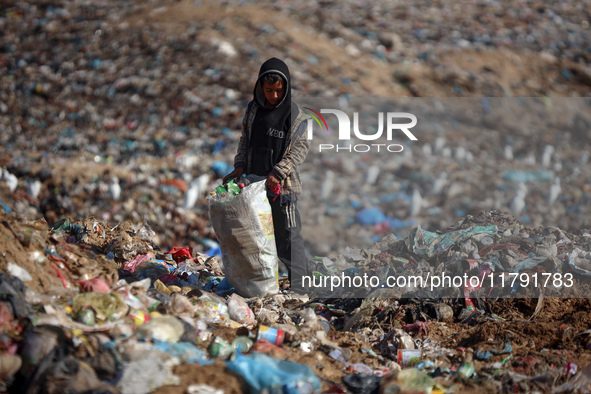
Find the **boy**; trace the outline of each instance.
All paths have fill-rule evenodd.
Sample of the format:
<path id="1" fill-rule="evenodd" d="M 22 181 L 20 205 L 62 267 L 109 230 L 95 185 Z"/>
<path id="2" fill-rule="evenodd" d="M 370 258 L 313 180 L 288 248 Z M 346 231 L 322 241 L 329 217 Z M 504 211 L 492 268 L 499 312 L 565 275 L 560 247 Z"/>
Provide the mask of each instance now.
<path id="1" fill-rule="evenodd" d="M 234 163 L 235 169 L 223 179 L 223 184 L 230 178 L 239 178 L 244 173 L 265 176 L 268 196 L 272 211 L 278 257 L 287 266 L 292 292 L 304 293 L 301 276 L 306 274 L 306 261 L 303 240 L 301 233 L 301 218 L 296 204 L 302 189 L 298 166 L 305 160 L 310 144 L 303 134 L 306 129 L 308 116 L 291 100 L 291 81 L 288 66 L 278 58 L 270 58 L 261 66 L 254 90 L 254 98 L 248 105 L 243 121 L 242 133 Z M 276 190 L 279 184 L 281 193 L 277 196 L 271 190 Z"/>

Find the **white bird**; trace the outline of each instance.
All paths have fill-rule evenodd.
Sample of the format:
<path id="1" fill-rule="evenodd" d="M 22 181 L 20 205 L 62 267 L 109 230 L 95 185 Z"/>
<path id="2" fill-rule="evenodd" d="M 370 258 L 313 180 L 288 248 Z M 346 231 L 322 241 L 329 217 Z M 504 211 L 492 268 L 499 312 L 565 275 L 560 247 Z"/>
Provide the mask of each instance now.
<path id="1" fill-rule="evenodd" d="M 30 181 L 27 187 L 27 192 L 31 197 L 33 200 L 37 200 L 41 189 L 41 183 L 39 180 Z"/>
<path id="2" fill-rule="evenodd" d="M 320 199 L 323 200 L 327 200 L 331 195 L 333 189 L 334 183 L 334 173 L 331 169 L 326 172 L 326 178 L 322 184 L 320 192 Z"/>
<path id="3" fill-rule="evenodd" d="M 437 137 L 434 144 L 435 152 L 438 152 L 442 150 L 445 145 L 445 139 L 442 137 Z"/>
<path id="4" fill-rule="evenodd" d="M 187 183 L 189 183 L 191 182 L 193 178 L 190 172 L 185 172 L 187 171 L 183 172 L 182 172 L 181 176 L 183 180 Z"/>
<path id="5" fill-rule="evenodd" d="M 525 208 L 525 197 L 527 193 L 527 187 L 522 183 L 520 183 L 513 199 L 510 205 L 511 211 L 516 215 L 520 215 Z"/>
<path id="6" fill-rule="evenodd" d="M 198 179 L 194 179 L 196 180 L 191 181 L 190 185 L 185 195 L 183 207 L 184 209 L 188 210 L 192 209 L 195 205 L 199 197 L 200 192 Z"/>
<path id="7" fill-rule="evenodd" d="M 463 147 L 460 146 L 455 149 L 455 159 L 461 161 L 465 160 L 467 151 L 465 151 L 467 150 Z"/>
<path id="8" fill-rule="evenodd" d="M 380 173 L 380 169 L 379 166 L 374 165 L 374 166 L 369 167 L 366 177 L 366 184 L 373 185 L 375 184 Z"/>
<path id="9" fill-rule="evenodd" d="M 474 156 L 471 151 L 470 153 L 469 150 L 466 154 L 465 160 L 469 163 L 472 163 L 474 160 Z"/>
<path id="10" fill-rule="evenodd" d="M 427 143 L 422 146 L 422 151 L 424 156 L 429 157 L 432 155 L 432 148 L 430 144 L 428 143 Z"/>
<path id="11" fill-rule="evenodd" d="M 449 147 L 444 147 L 441 152 L 442 156 L 448 158 L 452 156 L 452 149 Z"/>
<path id="12" fill-rule="evenodd" d="M 417 187 L 414 187 L 412 192 L 410 208 L 409 213 L 411 217 L 415 217 L 419 214 L 422 207 L 422 197 Z"/>
<path id="13" fill-rule="evenodd" d="M 551 163 L 552 155 L 554 152 L 554 147 L 551 145 L 546 145 L 543 152 L 542 157 L 542 165 L 547 168 L 550 164 Z"/>
<path id="14" fill-rule="evenodd" d="M 113 177 L 110 182 L 109 186 L 109 190 L 112 198 L 114 199 L 112 200 L 118 201 L 120 197 L 121 193 L 121 188 L 119 184 L 119 181 L 117 177 Z"/>
<path id="15" fill-rule="evenodd" d="M 536 158 L 534 153 L 533 152 L 529 154 L 525 157 L 523 161 L 525 165 L 532 165 L 532 166 L 536 164 Z"/>
<path id="16" fill-rule="evenodd" d="M 13 192 L 15 191 L 18 185 L 18 178 L 13 174 L 12 174 L 5 169 L 4 168 L 3 177 L 5 182 L 10 191 Z"/>
<path id="17" fill-rule="evenodd" d="M 504 154 L 505 160 L 510 161 L 511 161 L 514 159 L 513 150 L 512 146 L 508 145 L 506 145 L 504 149 Z"/>
<path id="18" fill-rule="evenodd" d="M 555 176 L 554 183 L 550 186 L 547 198 L 547 203 L 548 205 L 552 205 L 556 200 L 560 194 L 561 192 L 560 178 Z"/>
<path id="19" fill-rule="evenodd" d="M 210 175 L 208 174 L 201 174 L 197 179 L 198 188 L 200 195 L 201 195 L 207 191 L 209 185 L 210 179 Z"/>
<path id="20" fill-rule="evenodd" d="M 432 185 L 430 192 L 431 195 L 437 195 L 441 193 L 444 187 L 447 182 L 447 172 L 442 172 L 439 176 L 439 177 L 435 179 Z"/>
<path id="21" fill-rule="evenodd" d="M 582 173 L 581 169 L 577 166 L 573 169 L 572 173 L 572 177 L 575 178 L 579 177 Z"/>

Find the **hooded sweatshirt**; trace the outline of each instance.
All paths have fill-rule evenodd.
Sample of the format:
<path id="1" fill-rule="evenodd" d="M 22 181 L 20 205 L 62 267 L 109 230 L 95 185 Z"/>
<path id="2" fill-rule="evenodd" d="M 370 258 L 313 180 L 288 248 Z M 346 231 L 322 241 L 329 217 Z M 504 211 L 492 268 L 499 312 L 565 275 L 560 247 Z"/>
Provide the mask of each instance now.
<path id="1" fill-rule="evenodd" d="M 267 176 L 283 156 L 287 144 L 286 137 L 291 127 L 291 116 L 292 112 L 290 75 L 287 65 L 279 59 L 271 58 L 261 65 L 259 76 L 255 84 L 253 105 L 257 106 L 251 129 L 250 147 L 255 159 L 252 164 L 251 173 L 262 176 Z M 265 107 L 265 98 L 263 90 L 263 77 L 271 73 L 278 74 L 282 79 L 285 93 L 282 99 L 278 104 L 271 108 Z M 297 106 L 294 112 L 297 114 Z"/>
<path id="2" fill-rule="evenodd" d="M 285 202 L 296 199 L 301 192 L 301 181 L 299 175 L 299 166 L 305 159 L 311 142 L 303 136 L 309 117 L 291 101 L 291 80 L 288 66 L 278 58 L 271 58 L 262 64 L 254 89 L 254 99 L 249 103 L 243 119 L 242 133 L 234 163 L 235 167 L 243 167 L 247 174 L 255 174 L 267 177 L 271 173 L 279 179 L 281 186 L 281 201 Z M 274 108 L 266 108 L 264 95 L 261 83 L 261 77 L 269 73 L 277 73 L 284 81 L 285 93 L 283 98 Z"/>

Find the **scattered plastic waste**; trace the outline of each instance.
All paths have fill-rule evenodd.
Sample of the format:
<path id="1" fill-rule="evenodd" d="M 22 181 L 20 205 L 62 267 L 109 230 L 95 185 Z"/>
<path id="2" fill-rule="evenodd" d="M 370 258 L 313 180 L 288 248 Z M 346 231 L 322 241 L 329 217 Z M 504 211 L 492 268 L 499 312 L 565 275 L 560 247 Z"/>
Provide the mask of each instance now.
<path id="1" fill-rule="evenodd" d="M 233 365 L 252 391 L 313 392 L 438 392 L 448 391 L 563 392 L 586 391 L 591 384 L 589 357 L 591 334 L 584 327 L 589 308 L 585 282 L 591 274 L 588 108 L 585 100 L 556 96 L 589 95 L 586 64 L 589 22 L 581 17 L 579 2 L 530 2 L 500 7 L 496 2 L 467 2 L 459 8 L 447 3 L 410 2 L 395 12 L 385 12 L 379 1 L 361 8 L 350 2 L 273 2 L 267 11 L 273 16 L 299 16 L 298 32 L 272 18 L 254 28 L 253 39 L 238 37 L 236 27 L 253 22 L 250 4 L 223 5 L 186 2 L 85 2 L 33 1 L 3 3 L 0 99 L 0 391 L 4 392 L 151 392 L 168 383 L 185 392 L 213 393 L 245 390 L 225 366 Z M 246 179 L 229 181 L 220 194 L 207 196 L 230 170 L 246 101 L 261 59 L 283 36 L 299 38 L 287 47 L 300 97 L 324 92 L 355 113 L 355 97 L 362 97 L 359 123 L 372 129 L 363 113 L 385 113 L 393 108 L 417 114 L 418 141 L 404 140 L 402 152 L 360 152 L 366 144 L 339 144 L 338 152 L 313 152 L 302 166 L 304 193 L 298 202 L 305 228 L 311 275 L 318 281 L 378 279 L 355 290 L 341 283 L 318 300 L 289 293 L 287 280 L 279 274 L 269 248 L 264 272 L 251 276 L 253 266 L 237 269 L 229 262 L 251 246 L 226 241 L 209 216 L 208 203 L 238 201 L 255 184 Z M 478 281 L 457 286 L 388 286 L 387 278 L 439 278 L 446 273 Z M 383 95 L 385 88 L 395 96 L 429 96 L 413 108 L 413 98 L 379 109 L 367 97 Z M 269 209 L 252 215 L 242 229 L 264 228 L 266 245 L 272 245 Z M 336 131 L 331 123 L 314 134 L 314 140 L 330 142 Z M 467 22 L 456 27 L 457 16 L 486 15 L 486 23 Z M 463 94 L 489 97 L 463 101 L 437 98 Z M 212 343 L 221 345 L 216 356 L 202 350 Z M 174 38 L 162 29 L 174 19 Z M 246 240 L 238 230 L 233 239 Z"/>

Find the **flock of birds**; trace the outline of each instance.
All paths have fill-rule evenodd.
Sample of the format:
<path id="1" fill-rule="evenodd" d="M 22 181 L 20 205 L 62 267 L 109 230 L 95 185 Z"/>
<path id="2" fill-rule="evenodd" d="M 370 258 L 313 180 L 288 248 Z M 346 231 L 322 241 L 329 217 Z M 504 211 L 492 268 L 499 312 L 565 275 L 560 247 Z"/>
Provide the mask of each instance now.
<path id="1" fill-rule="evenodd" d="M 203 174 L 191 181 L 184 197 L 183 208 L 187 210 L 194 208 L 199 198 L 208 192 L 210 186 L 211 176 L 208 174 Z M 109 184 L 102 183 L 98 186 L 104 194 L 107 194 L 113 201 L 120 201 L 122 190 L 118 177 L 114 176 L 110 180 Z M 11 193 L 15 192 L 19 184 L 19 180 L 17 176 L 11 173 L 4 167 L 0 169 L 0 181 L 4 182 Z M 37 179 L 29 179 L 25 180 L 27 195 L 34 201 L 38 200 L 42 187 L 42 183 Z"/>
<path id="2" fill-rule="evenodd" d="M 433 157 L 434 152 L 443 157 L 452 158 L 469 163 L 473 162 L 474 158 L 471 152 L 462 147 L 453 148 L 446 146 L 444 137 L 437 137 L 432 145 L 427 143 L 422 146 L 422 152 L 425 157 Z M 557 174 L 562 170 L 563 163 L 555 155 L 555 148 L 551 145 L 546 145 L 540 157 L 538 163 L 535 153 L 531 152 L 520 159 L 520 163 L 526 166 L 534 167 L 538 164 L 545 169 L 551 168 Z M 518 218 L 526 209 L 526 197 L 528 193 L 528 189 L 525 183 L 521 182 L 516 185 L 512 199 L 501 205 L 508 207 Z M 428 205 L 421 193 L 418 186 L 414 184 L 411 188 L 408 216 L 412 218 L 418 217 L 424 207 Z M 450 186 L 451 179 L 446 171 L 442 171 L 432 182 L 427 192 L 427 196 L 437 196 L 446 191 Z M 562 193 L 561 178 L 558 174 L 554 178 L 548 189 L 545 201 L 548 207 L 554 205 Z M 590 158 L 590 151 L 582 151 L 572 173 L 575 178 L 582 173 L 581 168 L 585 168 Z M 367 183 L 374 184 L 379 172 L 376 168 L 370 167 L 366 175 Z M 503 153 L 504 157 L 507 162 L 515 160 L 512 145 L 505 145 Z M 502 206 L 494 206 L 498 209 Z"/>
<path id="3" fill-rule="evenodd" d="M 207 193 L 213 180 L 209 174 L 203 174 L 194 179 L 190 177 L 186 180 L 189 185 L 185 194 L 182 208 L 189 210 L 194 208 L 200 198 Z M 438 138 L 434 141 L 433 150 L 430 144 L 423 145 L 422 150 L 425 157 L 432 157 L 433 152 L 439 153 L 444 157 L 451 157 L 468 162 L 472 162 L 474 158 L 470 152 L 460 147 L 456 148 L 452 153 L 451 147 L 445 146 L 444 138 Z M 526 197 L 528 193 L 528 189 L 525 183 L 520 183 L 516 186 L 514 195 L 508 207 L 516 216 L 520 216 L 526 208 Z M 410 202 L 408 214 L 409 218 L 417 218 L 427 204 L 417 185 L 411 186 Z M 444 192 L 451 182 L 448 173 L 443 171 L 433 181 L 427 193 L 431 196 L 437 196 Z M 540 164 L 545 168 L 552 168 L 557 172 L 563 168 L 560 160 L 553 160 L 554 146 L 546 145 L 540 158 Z M 112 177 L 108 185 L 103 184 L 101 188 L 113 201 L 119 201 L 121 197 L 121 186 L 117 177 Z M 552 206 L 557 200 L 562 192 L 560 176 L 555 176 L 553 182 L 549 187 L 546 199 L 547 206 Z M 43 184 L 39 180 L 30 178 L 23 181 L 28 195 L 33 201 L 37 201 Z M 321 200 L 326 200 L 330 197 L 335 180 L 335 174 L 329 170 L 321 186 L 320 195 Z M 5 168 L 0 168 L 0 181 L 3 181 L 11 192 L 15 191 L 19 184 L 19 179 Z M 380 173 L 380 166 L 374 165 L 368 168 L 365 179 L 367 184 L 375 184 L 378 180 Z M 504 158 L 508 161 L 514 160 L 512 146 L 506 145 L 503 152 Z M 578 164 L 584 168 L 588 161 L 590 156 L 588 151 L 582 151 Z M 531 152 L 529 155 L 521 159 L 522 163 L 536 165 L 536 156 Z M 573 175 L 582 173 L 579 167 L 574 167 Z"/>

